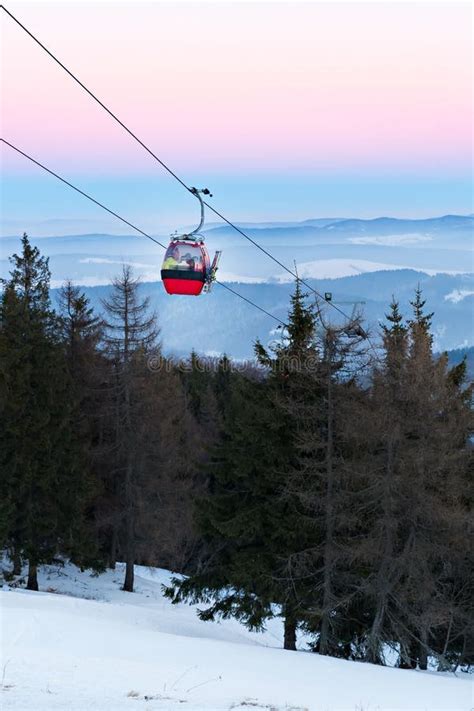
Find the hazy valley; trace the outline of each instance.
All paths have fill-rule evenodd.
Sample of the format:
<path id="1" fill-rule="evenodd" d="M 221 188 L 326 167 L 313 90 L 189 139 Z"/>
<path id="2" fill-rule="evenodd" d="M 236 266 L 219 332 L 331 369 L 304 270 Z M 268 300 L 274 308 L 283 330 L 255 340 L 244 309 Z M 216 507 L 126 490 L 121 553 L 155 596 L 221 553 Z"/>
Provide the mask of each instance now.
<path id="1" fill-rule="evenodd" d="M 407 315 L 414 290 L 419 283 L 434 315 L 435 350 L 465 348 L 474 345 L 473 320 L 474 277 L 472 232 L 474 219 L 470 216 L 446 216 L 425 220 L 408 220 L 385 218 L 370 220 L 323 218 L 296 223 L 242 223 L 240 228 L 291 270 L 296 262 L 299 274 L 321 293 L 328 291 L 344 311 L 351 313 L 353 303 L 360 302 L 369 328 L 375 333 L 393 295 L 399 302 Z M 178 354 L 188 353 L 191 348 L 213 354 L 226 352 L 238 358 L 250 357 L 256 336 L 266 342 L 274 338 L 276 322 L 217 285 L 211 294 L 197 299 L 166 295 L 159 281 L 162 252 L 157 245 L 141 236 L 88 234 L 31 238 L 50 259 L 53 286 L 58 287 L 67 277 L 84 287 L 94 306 L 100 309 L 100 299 L 106 295 L 110 281 L 126 261 L 144 281 L 143 288 L 158 312 L 166 351 Z M 285 320 L 292 283 L 290 275 L 230 227 L 210 224 L 205 234 L 209 252 L 222 248 L 223 253 L 218 278 L 279 318 Z M 19 248 L 19 236 L 1 238 L 1 277 L 8 273 L 8 256 Z M 328 318 L 339 318 L 334 309 L 326 308 Z M 168 235 L 156 235 L 160 241 L 167 245 Z"/>

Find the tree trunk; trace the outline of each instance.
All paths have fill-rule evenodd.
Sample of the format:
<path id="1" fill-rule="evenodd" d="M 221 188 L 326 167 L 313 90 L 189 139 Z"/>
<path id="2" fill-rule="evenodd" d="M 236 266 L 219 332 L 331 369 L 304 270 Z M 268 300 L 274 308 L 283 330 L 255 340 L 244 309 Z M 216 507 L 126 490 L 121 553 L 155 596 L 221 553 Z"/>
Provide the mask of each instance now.
<path id="1" fill-rule="evenodd" d="M 368 637 L 367 662 L 375 664 L 381 664 L 382 662 L 380 653 L 382 640 L 381 639 L 381 634 L 382 624 L 385 613 L 385 595 L 381 595 L 377 600 L 376 613 Z"/>
<path id="2" fill-rule="evenodd" d="M 428 633 L 424 628 L 421 633 L 420 638 L 418 657 L 418 663 L 419 669 L 423 670 L 427 670 L 428 664 Z"/>
<path id="3" fill-rule="evenodd" d="M 447 671 L 452 669 L 451 665 L 447 662 L 446 657 L 449 646 L 451 639 L 451 634 L 453 623 L 453 613 L 450 609 L 450 619 L 447 631 L 442 653 L 439 660 L 438 667 L 437 671 Z"/>
<path id="4" fill-rule="evenodd" d="M 428 666 L 428 657 L 426 649 L 422 646 L 420 647 L 419 662 L 419 669 L 422 670 L 427 670 Z"/>
<path id="5" fill-rule="evenodd" d="M 416 669 L 417 663 L 417 654 L 415 642 L 411 641 L 402 647 L 401 654 L 401 660 L 399 666 L 402 669 Z"/>
<path id="6" fill-rule="evenodd" d="M 110 545 L 109 558 L 109 567 L 115 571 L 116 566 L 117 554 L 117 541 L 118 537 L 117 526 L 115 522 L 112 527 L 112 532 Z"/>
<path id="7" fill-rule="evenodd" d="M 394 447 L 391 433 L 387 445 L 387 458 L 384 470 L 383 492 L 382 503 L 383 547 L 382 557 L 374 583 L 376 591 L 376 604 L 374 617 L 368 637 L 368 647 L 367 660 L 371 663 L 382 664 L 381 651 L 383 640 L 383 629 L 385 617 L 385 613 L 389 603 L 389 596 L 394 544 L 394 523 L 392 493 L 394 465 Z"/>
<path id="8" fill-rule="evenodd" d="M 325 513 L 325 539 L 323 559 L 323 598 L 319 645 L 319 653 L 325 655 L 329 653 L 330 641 L 330 614 L 333 601 L 332 571 L 334 547 L 333 545 L 334 533 L 334 483 L 333 460 L 333 420 L 332 377 L 332 341 L 327 346 L 328 369 L 327 398 L 327 432 L 326 455 L 326 490 Z"/>
<path id="9" fill-rule="evenodd" d="M 125 558 L 126 570 L 123 590 L 129 592 L 133 592 L 134 584 L 134 572 L 135 552 L 134 497 L 135 493 L 134 486 L 134 469 L 136 465 L 132 461 L 131 443 L 133 440 L 133 432 L 131 412 L 130 374 L 129 349 L 128 297 L 125 302 L 124 325 L 124 371 L 125 416 L 128 447 L 124 486 L 125 502 Z"/>
<path id="10" fill-rule="evenodd" d="M 296 651 L 296 621 L 291 615 L 287 614 L 284 619 L 284 649 L 289 650 Z"/>
<path id="11" fill-rule="evenodd" d="M 12 558 L 13 562 L 13 572 L 12 570 L 13 575 L 17 576 L 21 575 L 22 566 L 21 562 L 21 558 L 19 548 L 15 543 L 13 550 Z"/>
<path id="12" fill-rule="evenodd" d="M 125 560 L 126 568 L 123 590 L 129 592 L 134 592 L 134 574 L 135 552 L 133 524 L 133 514 L 131 510 L 127 511 L 126 530 Z"/>
<path id="13" fill-rule="evenodd" d="M 125 557 L 126 569 L 123 591 L 133 592 L 134 582 L 135 546 L 134 506 L 133 497 L 132 477 L 133 475 L 133 467 L 130 454 L 129 455 L 126 474 L 125 491 L 125 504 L 126 508 L 125 519 Z"/>
<path id="14" fill-rule="evenodd" d="M 129 592 L 134 592 L 134 562 L 133 558 L 131 559 L 127 559 L 126 564 L 126 570 L 124 583 L 123 590 Z"/>
<path id="15" fill-rule="evenodd" d="M 35 563 L 30 560 L 29 563 L 27 589 L 34 591 L 38 591 L 37 567 L 36 563 Z"/>

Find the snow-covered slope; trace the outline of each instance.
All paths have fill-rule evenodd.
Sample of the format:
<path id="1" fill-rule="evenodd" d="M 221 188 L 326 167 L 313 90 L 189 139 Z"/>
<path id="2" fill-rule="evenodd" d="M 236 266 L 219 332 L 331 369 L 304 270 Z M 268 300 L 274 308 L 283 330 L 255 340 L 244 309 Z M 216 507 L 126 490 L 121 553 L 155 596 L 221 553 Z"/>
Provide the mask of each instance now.
<path id="1" fill-rule="evenodd" d="M 162 597 L 161 584 L 169 580 L 169 573 L 137 566 L 136 594 L 121 592 L 122 570 L 109 571 L 97 577 L 70 566 L 60 568 L 48 566 L 41 569 L 40 588 L 48 592 L 33 593 L 5 587 L 0 593 L 2 624 L 0 676 L 0 708 L 21 711 L 122 711 L 157 710 L 212 711 L 262 709 L 278 711 L 332 711 L 444 710 L 468 711 L 472 705 L 472 687 L 467 676 L 406 671 L 332 659 L 305 652 L 289 652 L 281 649 L 281 624 L 276 620 L 264 634 L 250 634 L 236 622 L 205 623 L 198 620 L 194 608 L 183 605 L 174 606 Z"/>

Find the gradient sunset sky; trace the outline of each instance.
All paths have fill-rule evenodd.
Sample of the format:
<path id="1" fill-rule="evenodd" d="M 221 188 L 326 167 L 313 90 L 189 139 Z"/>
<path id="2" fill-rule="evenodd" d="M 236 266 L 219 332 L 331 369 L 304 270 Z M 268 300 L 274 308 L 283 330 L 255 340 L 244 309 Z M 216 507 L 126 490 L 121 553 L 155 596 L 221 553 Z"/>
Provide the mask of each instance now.
<path id="1" fill-rule="evenodd" d="M 6 6 L 167 163 L 189 184 L 210 187 L 216 207 L 232 220 L 279 220 L 334 216 L 374 217 L 382 215 L 420 217 L 473 211 L 471 192 L 472 148 L 472 39 L 470 2 L 366 3 L 320 2 L 133 2 L 27 3 L 6 1 Z M 0 13 L 2 71 L 1 135 L 147 230 L 157 231 L 194 221 L 194 201 L 4 14 Z M 43 234 L 128 230 L 3 146 L 1 152 L 3 185 L 2 232 L 10 235 L 24 229 Z"/>

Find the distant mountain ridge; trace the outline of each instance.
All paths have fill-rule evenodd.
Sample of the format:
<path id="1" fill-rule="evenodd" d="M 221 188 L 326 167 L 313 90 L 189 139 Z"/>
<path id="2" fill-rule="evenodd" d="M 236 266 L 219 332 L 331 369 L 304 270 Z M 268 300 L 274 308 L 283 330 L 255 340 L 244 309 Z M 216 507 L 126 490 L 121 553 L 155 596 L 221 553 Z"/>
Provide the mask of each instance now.
<path id="1" fill-rule="evenodd" d="M 249 222 L 233 221 L 236 226 L 243 229 L 264 230 L 306 229 L 310 228 L 321 231 L 356 232 L 381 232 L 385 234 L 387 230 L 399 232 L 409 230 L 417 231 L 422 230 L 434 231 L 445 230 L 461 230 L 472 231 L 474 227 L 474 213 L 467 215 L 449 214 L 437 217 L 427 218 L 405 218 L 381 217 L 365 219 L 361 218 L 332 217 L 326 218 L 311 218 L 300 221 L 276 221 Z M 230 226 L 225 224 L 212 222 L 206 224 L 204 232 L 209 234 L 232 230 Z M 68 237 L 72 239 L 103 236 L 113 236 L 107 233 L 82 233 L 55 237 L 51 239 L 56 239 Z M 18 239 L 21 235 L 7 235 L 0 238 L 0 240 Z M 177 229 L 185 231 L 193 228 L 195 226 L 187 225 Z M 167 233 L 163 232 L 152 235 L 170 237 Z M 117 238 L 125 235 L 112 235 Z M 41 237 L 38 239 L 46 239 L 49 237 Z"/>
<path id="2" fill-rule="evenodd" d="M 291 266 L 296 261 L 308 275 L 316 278 L 354 273 L 353 265 L 361 265 L 361 271 L 394 268 L 408 268 L 430 272 L 474 272 L 472 245 L 474 217 L 458 215 L 446 215 L 441 217 L 418 220 L 382 217 L 369 220 L 338 218 L 315 218 L 299 222 L 271 223 L 238 223 L 248 235 L 273 255 L 278 261 Z M 107 283 L 123 261 L 131 262 L 143 278 L 149 281 L 158 280 L 162 253 L 160 247 L 142 235 L 94 233 L 49 237 L 29 237 L 51 260 L 50 264 L 55 282 L 70 278 L 78 283 L 91 284 Z M 221 271 L 224 279 L 236 281 L 267 281 L 280 278 L 281 268 L 228 225 L 215 226 L 214 222 L 205 232 L 209 250 L 222 250 Z M 0 277 L 9 273 L 7 257 L 19 248 L 20 236 L 0 238 Z M 329 268 L 321 272 L 317 264 L 337 260 L 337 269 Z M 168 245 L 169 235 L 152 235 L 164 245 Z"/>
<path id="3" fill-rule="evenodd" d="M 434 331 L 436 348 L 441 350 L 474 345 L 472 310 L 474 299 L 473 229 L 474 216 L 445 215 L 440 217 L 419 220 L 381 217 L 375 219 L 317 218 L 294 223 L 259 223 L 258 227 L 245 227 L 245 231 L 280 262 L 293 270 L 295 261 L 300 273 L 318 292 L 333 291 L 335 301 L 366 301 L 365 310 L 367 321 L 375 331 L 386 312 L 392 295 L 399 299 L 405 313 L 410 313 L 408 304 L 418 283 L 422 286 L 430 310 L 435 310 Z M 217 286 L 210 295 L 194 299 L 166 296 L 159 281 L 163 250 L 153 242 L 140 235 L 91 233 L 84 235 L 30 238 L 50 260 L 53 285 L 58 286 L 67 278 L 84 287 L 98 309 L 101 295 L 106 294 L 112 277 L 120 271 L 123 263 L 131 264 L 135 272 L 145 282 L 142 287 L 159 311 L 165 343 L 175 352 L 189 352 L 190 346 L 203 351 L 226 352 L 239 358 L 251 356 L 253 339 L 260 337 L 264 342 L 270 339 L 275 324 L 257 310 Z M 209 251 L 223 250 L 218 277 L 221 281 L 235 283 L 235 289 L 282 320 L 286 317 L 293 281 L 282 283 L 282 268 L 229 226 L 211 227 L 205 232 Z M 7 277 L 10 267 L 7 257 L 20 249 L 20 236 L 0 239 L 0 276 Z M 157 235 L 158 240 L 167 245 L 170 235 Z"/>
<path id="4" fill-rule="evenodd" d="M 455 230 L 474 231 L 474 217 L 470 215 L 445 215 L 440 217 L 416 219 L 381 217 L 370 219 L 348 218 L 339 218 L 333 219 L 327 218 L 306 220 L 302 222 L 264 225 L 247 225 L 249 229 L 262 231 L 283 230 L 290 228 L 298 231 L 311 229 L 313 234 L 330 232 L 350 233 L 387 234 L 398 234 L 409 231 L 418 232 L 448 230 Z M 232 229 L 229 225 L 208 228 L 206 232 L 211 234 L 226 232 Z M 244 224 L 236 223 L 240 227 L 244 227 Z"/>

